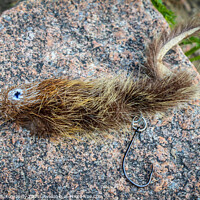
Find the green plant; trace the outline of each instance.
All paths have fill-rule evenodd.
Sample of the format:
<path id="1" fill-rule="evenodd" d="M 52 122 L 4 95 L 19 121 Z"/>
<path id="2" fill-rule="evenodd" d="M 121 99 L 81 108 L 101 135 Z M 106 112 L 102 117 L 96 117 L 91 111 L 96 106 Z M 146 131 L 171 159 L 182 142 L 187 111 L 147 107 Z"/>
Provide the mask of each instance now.
<path id="1" fill-rule="evenodd" d="M 200 38 L 196 37 L 191 37 L 189 38 L 184 40 L 181 44 L 182 45 L 192 45 L 193 47 L 189 50 L 185 52 L 185 55 L 189 57 L 191 62 L 195 61 L 200 60 L 200 55 L 196 56 L 193 57 L 193 56 L 195 53 L 196 52 L 200 49 Z"/>
<path id="2" fill-rule="evenodd" d="M 172 11 L 167 9 L 163 3 L 162 0 L 151 0 L 151 1 L 154 6 L 163 16 L 169 24 L 171 26 L 172 26 L 176 24 L 175 20 L 176 16 L 175 15 Z"/>

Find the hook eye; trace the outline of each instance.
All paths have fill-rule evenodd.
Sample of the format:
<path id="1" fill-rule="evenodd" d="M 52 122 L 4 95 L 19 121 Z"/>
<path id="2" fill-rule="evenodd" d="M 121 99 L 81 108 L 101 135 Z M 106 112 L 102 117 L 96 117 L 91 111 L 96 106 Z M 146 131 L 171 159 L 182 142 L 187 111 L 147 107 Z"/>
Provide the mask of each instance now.
<path id="1" fill-rule="evenodd" d="M 135 131 L 136 130 L 140 132 L 143 132 L 147 127 L 147 123 L 144 117 L 140 116 L 141 117 L 135 116 L 132 121 L 132 127 Z"/>

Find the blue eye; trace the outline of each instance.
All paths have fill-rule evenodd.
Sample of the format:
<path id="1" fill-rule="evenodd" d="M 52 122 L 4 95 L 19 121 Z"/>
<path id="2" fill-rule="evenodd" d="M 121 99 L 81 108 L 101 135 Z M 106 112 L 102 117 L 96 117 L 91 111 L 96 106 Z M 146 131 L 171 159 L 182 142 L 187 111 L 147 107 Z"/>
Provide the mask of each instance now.
<path id="1" fill-rule="evenodd" d="M 23 90 L 18 88 L 16 89 L 12 89 L 14 90 L 9 91 L 8 95 L 8 99 L 11 100 L 19 101 L 19 100 L 23 99 Z"/>
<path id="2" fill-rule="evenodd" d="M 15 98 L 19 99 L 21 94 L 18 90 L 14 95 Z"/>

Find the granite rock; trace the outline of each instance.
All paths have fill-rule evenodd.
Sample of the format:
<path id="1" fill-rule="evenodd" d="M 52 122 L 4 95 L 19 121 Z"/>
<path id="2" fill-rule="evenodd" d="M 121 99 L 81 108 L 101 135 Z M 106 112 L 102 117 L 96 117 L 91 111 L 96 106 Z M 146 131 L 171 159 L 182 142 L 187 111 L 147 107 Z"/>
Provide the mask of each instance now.
<path id="1" fill-rule="evenodd" d="M 126 168 L 130 177 L 139 183 L 145 183 L 150 163 L 154 164 L 154 172 L 152 182 L 148 187 L 141 189 L 136 188 L 126 181 L 121 166 L 123 156 L 132 135 L 129 125 L 127 129 L 109 133 L 109 137 L 102 138 L 102 142 L 89 141 L 84 138 L 80 141 L 74 140 L 49 141 L 45 139 L 36 140 L 30 136 L 28 131 L 13 124 L 1 123 L 0 154 L 0 198 L 25 199 L 31 198 L 40 199 L 152 199 L 198 199 L 200 192 L 200 135 L 200 119 L 199 100 L 188 104 L 180 110 L 176 109 L 170 111 L 163 117 L 157 116 L 148 120 L 148 128 L 145 133 L 136 139 L 126 162 Z M 52 77 L 69 76 L 75 78 L 83 78 L 87 77 L 94 78 L 123 72 L 132 73 L 136 76 L 145 60 L 145 49 L 152 38 L 157 36 L 162 29 L 170 29 L 161 15 L 154 8 L 149 0 L 112 0 L 108 1 L 88 0 L 32 1 L 22 2 L 14 8 L 3 13 L 0 18 L 0 82 L 1 88 L 17 84 L 21 84 Z M 199 76 L 194 67 L 184 55 L 179 47 L 176 47 L 166 55 L 165 60 L 168 65 L 176 69 L 184 68 L 196 74 L 198 81 Z"/>

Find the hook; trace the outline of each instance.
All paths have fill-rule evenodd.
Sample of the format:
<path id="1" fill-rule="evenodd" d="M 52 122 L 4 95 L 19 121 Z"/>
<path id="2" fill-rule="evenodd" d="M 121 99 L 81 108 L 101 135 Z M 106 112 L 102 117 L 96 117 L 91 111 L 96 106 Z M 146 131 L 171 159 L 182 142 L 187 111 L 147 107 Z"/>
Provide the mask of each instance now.
<path id="1" fill-rule="evenodd" d="M 134 117 L 132 123 L 132 128 L 134 129 L 134 133 L 131 141 L 125 153 L 123 160 L 122 166 L 124 174 L 128 181 L 132 183 L 135 186 L 139 188 L 141 188 L 145 187 L 149 185 L 151 181 L 153 172 L 153 163 L 151 166 L 151 170 L 148 181 L 146 184 L 142 185 L 137 184 L 130 180 L 130 179 L 127 175 L 126 173 L 124 163 L 125 165 L 125 160 L 127 156 L 131 146 L 133 142 L 133 140 L 136 134 L 139 133 L 143 132 L 147 127 L 147 123 L 145 119 L 141 116 L 138 120 L 137 118 L 139 117 Z"/>

